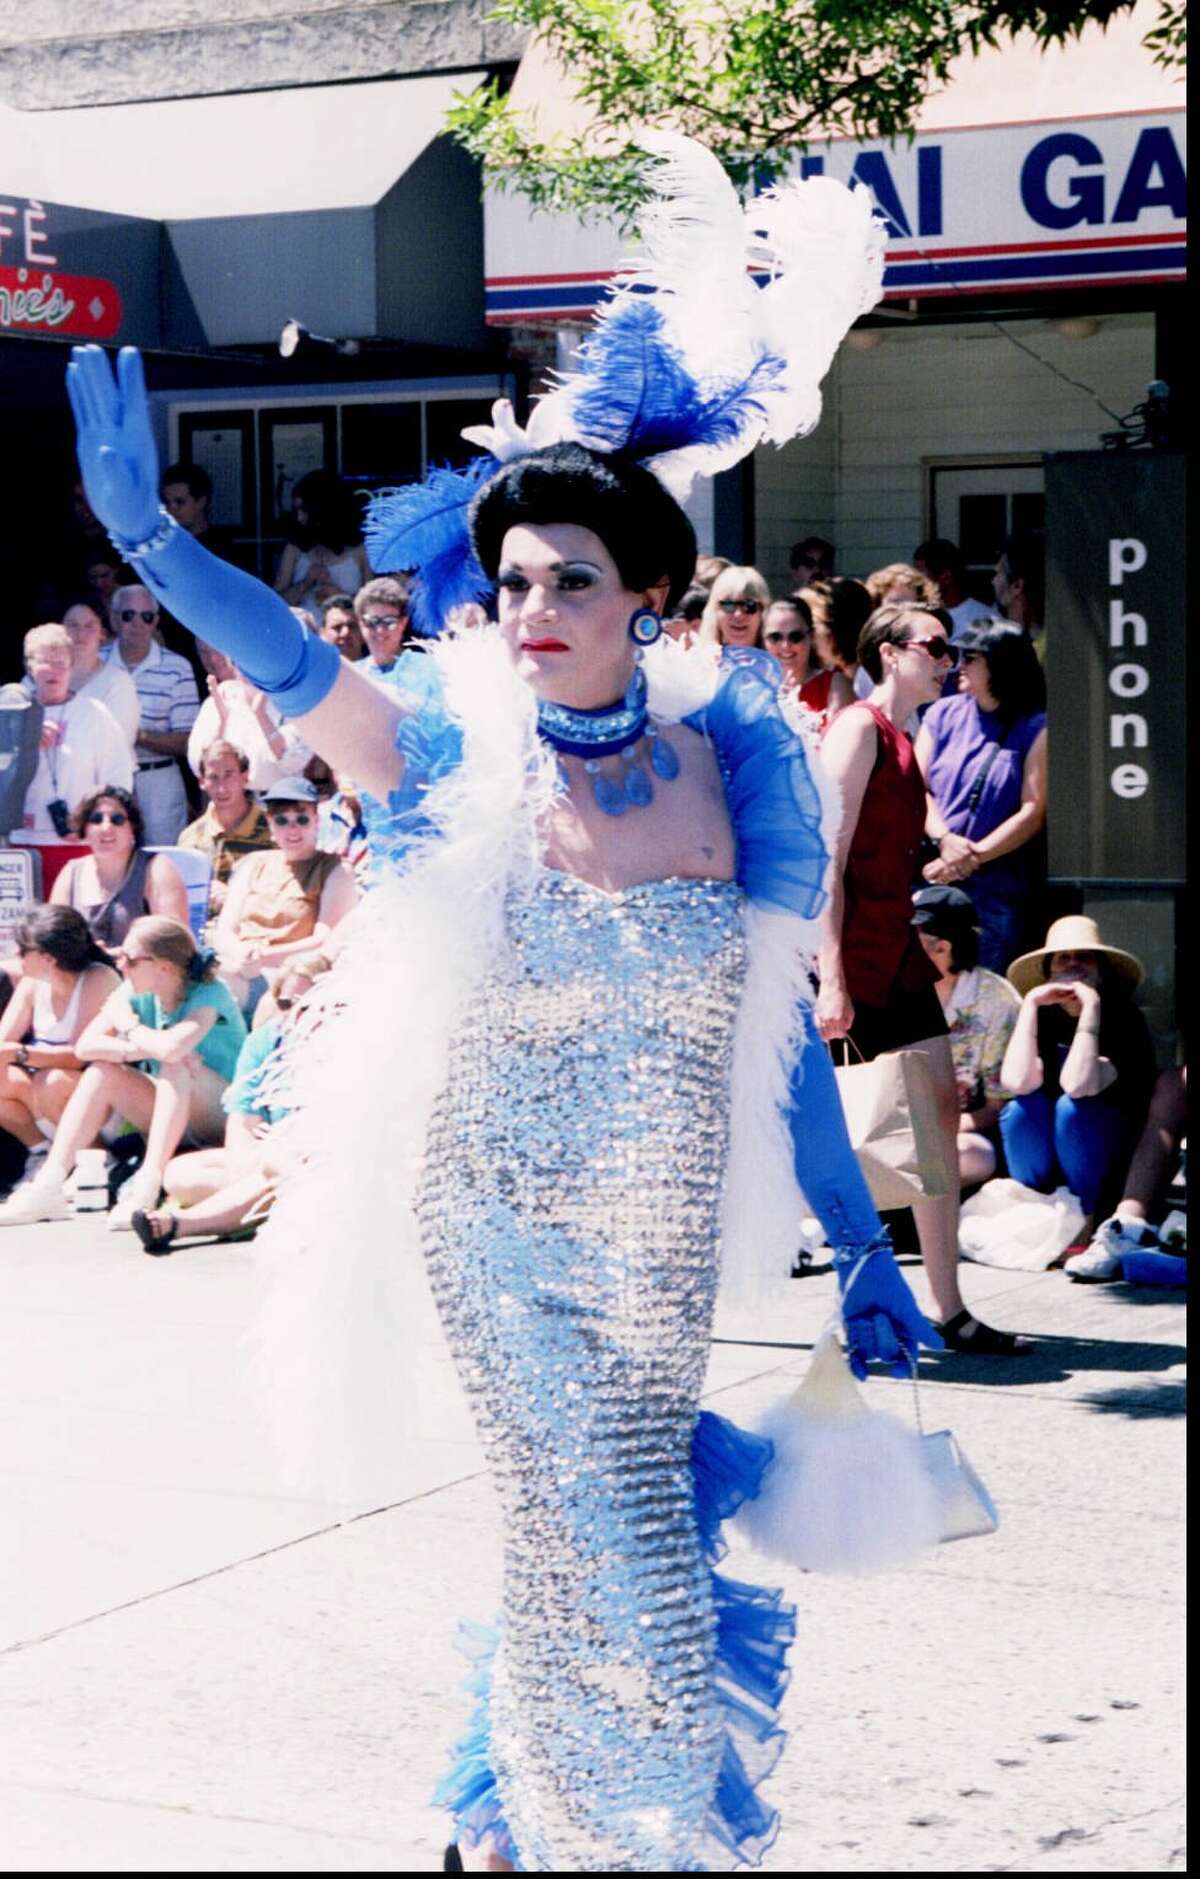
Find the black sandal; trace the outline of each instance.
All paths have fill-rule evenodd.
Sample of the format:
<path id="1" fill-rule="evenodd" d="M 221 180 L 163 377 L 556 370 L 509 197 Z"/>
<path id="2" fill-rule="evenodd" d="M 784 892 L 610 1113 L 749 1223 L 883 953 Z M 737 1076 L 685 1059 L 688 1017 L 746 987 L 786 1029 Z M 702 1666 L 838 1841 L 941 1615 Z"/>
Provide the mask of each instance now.
<path id="1" fill-rule="evenodd" d="M 178 1216 L 171 1209 L 137 1210 L 131 1215 L 131 1225 L 147 1254 L 160 1256 L 168 1253 L 179 1230 Z M 166 1214 L 169 1224 L 164 1230 L 156 1231 L 150 1219 L 150 1212 L 161 1212 Z"/>
<path id="2" fill-rule="evenodd" d="M 967 1308 L 937 1327 L 947 1350 L 962 1354 L 974 1354 L 990 1356 L 1010 1356 L 1027 1354 L 1033 1347 L 1031 1339 L 1013 1333 L 999 1330 L 978 1320 Z M 968 1333 L 967 1326 L 974 1327 Z"/>

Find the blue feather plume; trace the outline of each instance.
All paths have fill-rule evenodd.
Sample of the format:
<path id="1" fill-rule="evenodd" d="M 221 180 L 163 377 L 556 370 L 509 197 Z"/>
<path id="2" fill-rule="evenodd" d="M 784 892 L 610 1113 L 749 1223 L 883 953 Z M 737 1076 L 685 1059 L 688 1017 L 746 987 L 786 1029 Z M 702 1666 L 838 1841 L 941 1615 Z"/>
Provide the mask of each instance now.
<path id="1" fill-rule="evenodd" d="M 437 636 L 452 608 L 475 600 L 487 604 L 493 589 L 470 544 L 468 511 L 475 494 L 501 467 L 492 456 L 479 456 L 461 470 L 444 467 L 432 468 L 422 482 L 375 493 L 369 504 L 365 529 L 366 548 L 372 567 L 378 571 L 416 571 L 411 593 L 412 624 L 422 636 Z"/>
<path id="2" fill-rule="evenodd" d="M 592 338 L 581 349 L 577 375 L 570 381 L 573 420 L 580 434 L 595 447 L 644 460 L 677 450 L 732 443 L 749 427 L 760 425 L 764 415 L 763 396 L 771 390 L 783 371 L 783 361 L 769 354 L 760 355 L 747 378 L 703 392 L 668 337 L 663 314 L 648 294 L 628 292 L 620 296 Z"/>

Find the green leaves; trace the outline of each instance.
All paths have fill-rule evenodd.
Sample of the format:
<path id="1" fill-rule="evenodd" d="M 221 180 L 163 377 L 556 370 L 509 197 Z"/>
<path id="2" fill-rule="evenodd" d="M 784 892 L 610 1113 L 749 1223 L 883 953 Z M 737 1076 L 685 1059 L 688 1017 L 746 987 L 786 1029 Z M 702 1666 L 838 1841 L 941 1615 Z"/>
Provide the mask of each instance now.
<path id="1" fill-rule="evenodd" d="M 544 135 L 495 80 L 456 100 L 446 126 L 482 162 L 489 187 L 518 190 L 537 207 L 583 217 L 612 216 L 627 227 L 650 193 L 644 178 L 648 160 L 632 139 L 646 125 L 683 131 L 711 148 L 740 187 L 763 165 L 783 165 L 810 141 L 830 134 L 882 138 L 908 135 L 923 99 L 946 77 L 954 58 L 1026 30 L 1044 45 L 1061 44 L 1091 22 L 1104 23 L 1133 7 L 1133 0 L 775 0 L 497 0 L 492 17 L 533 31 L 555 55 L 592 121 L 587 129 Z M 1185 0 L 1159 0 L 1159 20 L 1144 41 L 1163 66 L 1183 65 L 1186 40 Z"/>

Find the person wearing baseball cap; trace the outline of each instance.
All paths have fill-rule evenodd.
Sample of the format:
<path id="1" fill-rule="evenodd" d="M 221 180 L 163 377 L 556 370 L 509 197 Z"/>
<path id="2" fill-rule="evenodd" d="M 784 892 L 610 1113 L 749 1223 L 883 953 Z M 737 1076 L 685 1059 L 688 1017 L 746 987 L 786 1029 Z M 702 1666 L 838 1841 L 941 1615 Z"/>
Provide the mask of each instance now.
<path id="1" fill-rule="evenodd" d="M 1010 1173 L 1023 1184 L 1047 1193 L 1065 1183 L 1089 1218 L 1088 1233 L 1119 1196 L 1132 1150 L 1146 1117 L 1156 1073 L 1154 1047 L 1144 1018 L 1132 997 L 1145 972 L 1135 955 L 1104 942 L 1094 918 L 1074 914 L 1053 922 L 1041 947 L 1012 961 L 1007 976 L 1023 1000 L 1000 1076 L 1011 1097 L 1001 1113 L 1000 1129 Z"/>
<path id="2" fill-rule="evenodd" d="M 272 782 L 263 803 L 274 847 L 246 857 L 233 872 L 213 940 L 221 962 L 221 974 L 244 1007 L 252 1009 L 266 987 L 268 975 L 298 955 L 311 954 L 326 941 L 355 904 L 359 894 L 352 870 L 340 856 L 318 848 L 319 794 L 314 784 L 302 775 Z"/>
<path id="3" fill-rule="evenodd" d="M 963 890 L 947 884 L 920 888 L 913 896 L 913 926 L 939 977 L 934 988 L 947 1021 L 960 1107 L 958 1158 L 963 1189 L 980 1185 L 997 1173 L 1000 1113 L 1007 1096 L 1000 1079 L 1001 1066 L 1019 1011 L 1020 999 L 1005 979 L 979 964 L 980 924 L 973 902 Z"/>

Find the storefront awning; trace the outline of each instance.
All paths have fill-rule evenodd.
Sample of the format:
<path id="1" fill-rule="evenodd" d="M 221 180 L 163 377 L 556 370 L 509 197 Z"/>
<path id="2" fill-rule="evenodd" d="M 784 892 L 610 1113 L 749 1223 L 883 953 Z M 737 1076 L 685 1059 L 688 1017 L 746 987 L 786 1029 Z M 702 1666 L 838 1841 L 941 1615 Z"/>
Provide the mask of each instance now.
<path id="1" fill-rule="evenodd" d="M 33 114 L 0 107 L 0 332 L 108 339 L 181 349 L 271 344 L 289 318 L 328 335 L 475 350 L 483 343 L 482 214 L 476 164 L 442 129 L 453 92 L 477 85 L 479 72 Z"/>
<path id="2" fill-rule="evenodd" d="M 31 113 L 0 106 L 0 193 L 166 222 L 369 206 L 377 203 L 439 134 L 454 93 L 474 90 L 483 72 L 164 101 Z"/>

